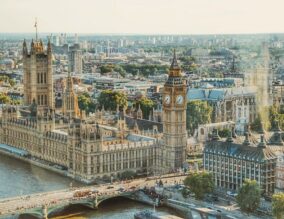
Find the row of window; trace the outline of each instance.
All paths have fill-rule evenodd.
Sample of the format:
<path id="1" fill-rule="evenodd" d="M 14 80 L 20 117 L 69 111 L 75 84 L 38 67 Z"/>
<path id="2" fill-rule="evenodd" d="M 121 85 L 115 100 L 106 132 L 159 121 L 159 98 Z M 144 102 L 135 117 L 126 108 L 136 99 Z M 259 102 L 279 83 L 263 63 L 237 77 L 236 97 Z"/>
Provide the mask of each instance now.
<path id="1" fill-rule="evenodd" d="M 47 82 L 47 73 L 37 73 L 37 83 L 40 84 L 46 84 Z"/>

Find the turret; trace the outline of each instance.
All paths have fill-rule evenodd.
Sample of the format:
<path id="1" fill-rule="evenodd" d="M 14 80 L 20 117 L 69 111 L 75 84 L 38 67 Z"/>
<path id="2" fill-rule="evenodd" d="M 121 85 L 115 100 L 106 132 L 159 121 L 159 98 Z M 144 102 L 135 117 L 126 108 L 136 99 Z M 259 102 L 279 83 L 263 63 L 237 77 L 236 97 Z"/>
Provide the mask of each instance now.
<path id="1" fill-rule="evenodd" d="M 23 52 L 22 50 L 23 56 L 26 56 L 28 53 L 26 41 L 24 39 L 23 46 Z"/>
<path id="2" fill-rule="evenodd" d="M 47 52 L 47 53 L 50 57 L 52 54 L 52 49 L 50 39 L 48 39 Z"/>
<path id="3" fill-rule="evenodd" d="M 172 62 L 170 68 L 169 76 L 173 76 L 174 77 L 179 76 L 180 78 L 181 74 L 181 69 L 178 64 L 176 54 L 176 50 L 174 50 L 174 54 Z"/>
<path id="4" fill-rule="evenodd" d="M 31 47 L 30 54 L 34 54 L 35 52 L 35 45 L 33 39 L 32 39 L 31 43 Z"/>
<path id="5" fill-rule="evenodd" d="M 139 105 L 137 112 L 137 119 L 143 119 L 143 113 L 141 109 L 140 104 Z"/>
<path id="6" fill-rule="evenodd" d="M 243 145 L 248 146 L 250 145 L 249 136 L 249 132 L 246 132 L 245 135 L 245 139 L 243 143 Z"/>
<path id="7" fill-rule="evenodd" d="M 261 135 L 261 139 L 259 144 L 258 145 L 259 148 L 265 148 L 266 147 L 266 143 L 264 139 L 264 135 Z"/>

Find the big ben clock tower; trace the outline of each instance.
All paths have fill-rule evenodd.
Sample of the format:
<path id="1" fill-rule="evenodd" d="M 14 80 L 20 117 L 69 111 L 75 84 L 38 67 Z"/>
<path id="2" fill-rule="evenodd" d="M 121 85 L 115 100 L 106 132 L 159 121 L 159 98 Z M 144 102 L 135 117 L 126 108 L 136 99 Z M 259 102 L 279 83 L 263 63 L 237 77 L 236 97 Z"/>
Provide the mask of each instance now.
<path id="1" fill-rule="evenodd" d="M 175 171 L 182 166 L 186 159 L 187 134 L 186 127 L 186 119 L 187 97 L 186 99 L 187 89 L 186 82 L 183 78 L 181 74 L 181 69 L 178 64 L 175 51 L 174 52 L 174 56 L 170 67 L 169 76 L 167 81 L 164 86 L 163 97 L 163 135 L 162 158 L 162 172 L 168 172 Z"/>

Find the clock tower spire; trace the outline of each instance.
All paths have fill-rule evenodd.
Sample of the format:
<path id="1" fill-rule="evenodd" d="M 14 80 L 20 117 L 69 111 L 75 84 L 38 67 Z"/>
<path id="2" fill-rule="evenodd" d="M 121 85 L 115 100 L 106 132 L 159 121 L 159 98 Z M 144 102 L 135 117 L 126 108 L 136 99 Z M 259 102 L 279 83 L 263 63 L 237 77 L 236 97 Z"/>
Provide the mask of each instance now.
<path id="1" fill-rule="evenodd" d="M 163 139 L 162 160 L 161 165 L 164 173 L 167 172 L 175 171 L 179 168 L 181 168 L 186 159 L 187 134 L 186 127 L 186 119 L 187 97 L 186 99 L 187 87 L 186 82 L 181 74 L 181 69 L 178 64 L 175 49 L 172 61 L 169 72 L 169 76 L 164 86 L 163 95 Z"/>

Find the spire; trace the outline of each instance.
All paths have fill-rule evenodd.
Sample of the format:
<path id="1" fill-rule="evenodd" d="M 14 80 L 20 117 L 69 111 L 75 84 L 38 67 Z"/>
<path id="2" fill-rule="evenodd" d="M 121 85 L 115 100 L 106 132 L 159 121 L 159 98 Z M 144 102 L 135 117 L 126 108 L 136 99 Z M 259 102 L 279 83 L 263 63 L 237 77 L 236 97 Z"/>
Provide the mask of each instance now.
<path id="1" fill-rule="evenodd" d="M 68 74 L 66 82 L 66 91 L 71 92 L 73 91 L 73 83 L 72 78 L 70 72 L 68 72 Z"/>
<path id="2" fill-rule="evenodd" d="M 169 68 L 174 69 L 180 69 L 179 65 L 178 64 L 176 55 L 176 51 L 174 48 L 174 52 L 173 59 L 171 65 L 171 67 Z"/>
<path id="3" fill-rule="evenodd" d="M 34 54 L 35 52 L 35 45 L 33 40 L 32 38 L 31 45 L 30 54 Z"/>
<path id="4" fill-rule="evenodd" d="M 137 119 L 143 119 L 143 112 L 142 112 L 140 104 L 138 106 L 137 115 Z"/>
<path id="5" fill-rule="evenodd" d="M 52 53 L 51 43 L 50 40 L 50 36 L 48 39 L 47 49 L 47 53 L 50 54 Z"/>
<path id="6" fill-rule="evenodd" d="M 250 145 L 249 136 L 249 132 L 246 132 L 245 135 L 245 139 L 243 143 L 243 145 L 249 146 Z"/>
<path id="7" fill-rule="evenodd" d="M 263 148 L 267 147 L 266 146 L 265 140 L 264 139 L 264 135 L 261 135 L 261 140 L 259 144 L 258 143 L 258 147 Z"/>
<path id="8" fill-rule="evenodd" d="M 23 55 L 26 55 L 27 53 L 27 47 L 26 40 L 24 38 L 23 47 Z"/>
<path id="9" fill-rule="evenodd" d="M 38 35 L 37 22 L 37 18 L 35 18 L 35 24 L 34 25 L 36 33 L 36 43 L 38 40 Z"/>

